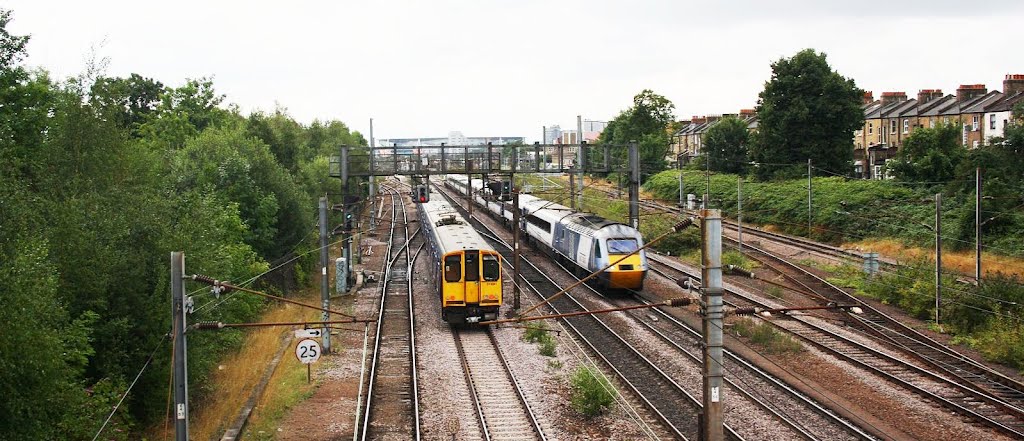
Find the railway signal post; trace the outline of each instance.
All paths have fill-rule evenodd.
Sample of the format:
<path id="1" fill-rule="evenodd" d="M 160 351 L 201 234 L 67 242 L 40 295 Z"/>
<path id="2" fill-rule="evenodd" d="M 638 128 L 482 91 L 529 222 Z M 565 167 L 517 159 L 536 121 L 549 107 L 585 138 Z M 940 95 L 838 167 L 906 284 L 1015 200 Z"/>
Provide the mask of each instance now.
<path id="1" fill-rule="evenodd" d="M 705 208 L 702 212 L 701 228 L 702 236 L 702 274 L 701 285 L 703 317 L 702 324 L 704 338 L 703 357 L 703 416 L 701 420 L 702 439 L 706 441 L 722 441 L 724 437 L 722 394 L 723 376 L 722 368 L 723 354 L 723 318 L 724 314 L 722 298 L 723 289 L 721 255 L 722 235 L 720 210 Z M 707 196 L 705 196 L 705 207 L 707 204 Z"/>

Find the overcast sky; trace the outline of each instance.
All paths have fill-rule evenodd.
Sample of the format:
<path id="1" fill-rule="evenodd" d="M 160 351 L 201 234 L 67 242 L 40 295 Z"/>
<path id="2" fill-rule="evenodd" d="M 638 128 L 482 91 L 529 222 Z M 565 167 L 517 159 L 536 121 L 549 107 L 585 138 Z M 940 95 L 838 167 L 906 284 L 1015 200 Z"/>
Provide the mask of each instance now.
<path id="1" fill-rule="evenodd" d="M 915 92 L 923 88 L 940 88 L 952 94 L 959 84 L 980 83 L 999 90 L 1005 73 L 1024 73 L 1024 55 L 1019 34 L 1024 21 L 1024 1 L 892 1 L 888 2 L 758 1 L 699 2 L 673 1 L 328 1 L 83 1 L 2 0 L 0 7 L 13 10 L 12 34 L 31 34 L 27 64 L 45 68 L 59 78 L 82 73 L 92 47 L 109 60 L 108 76 L 125 76 L 135 72 L 177 87 L 187 78 L 213 77 L 217 90 L 246 111 L 284 106 L 297 120 L 338 119 L 365 134 L 372 116 L 377 138 L 445 136 L 454 129 L 468 136 L 523 136 L 538 141 L 543 124 L 575 128 L 575 116 L 607 121 L 631 104 L 631 97 L 646 87 L 674 101 L 678 120 L 695 115 L 729 113 L 754 106 L 765 81 L 770 78 L 770 63 L 809 47 L 827 53 L 831 66 L 866 90 Z"/>

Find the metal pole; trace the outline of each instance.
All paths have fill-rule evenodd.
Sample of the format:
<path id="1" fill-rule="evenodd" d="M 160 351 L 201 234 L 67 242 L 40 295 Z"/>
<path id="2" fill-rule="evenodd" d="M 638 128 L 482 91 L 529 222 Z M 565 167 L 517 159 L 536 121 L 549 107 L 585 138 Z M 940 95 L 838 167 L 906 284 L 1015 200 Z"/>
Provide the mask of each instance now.
<path id="1" fill-rule="evenodd" d="M 546 126 L 542 126 L 542 139 L 541 143 L 543 144 L 547 144 L 546 130 Z"/>
<path id="2" fill-rule="evenodd" d="M 578 187 L 576 196 L 580 200 L 576 203 L 582 211 L 583 202 L 583 198 L 582 196 L 584 184 L 584 178 L 583 171 L 585 160 L 583 151 L 584 143 L 583 139 L 582 120 L 581 115 L 577 115 L 577 132 L 578 150 L 577 171 L 579 174 L 577 185 Z"/>
<path id="3" fill-rule="evenodd" d="M 683 170 L 681 156 L 677 160 L 677 164 L 679 172 L 678 181 L 679 179 L 679 207 L 685 207 L 685 198 L 684 187 Z"/>
<path id="4" fill-rule="evenodd" d="M 473 206 L 474 204 L 472 180 L 472 163 L 467 156 L 466 160 L 467 182 L 467 190 L 466 194 L 468 211 L 468 217 L 471 221 L 473 217 Z"/>
<path id="5" fill-rule="evenodd" d="M 575 175 L 576 171 L 575 170 L 575 165 L 571 171 L 569 175 L 570 199 L 570 207 L 572 210 L 576 210 L 576 198 Z"/>
<path id="6" fill-rule="evenodd" d="M 329 263 L 328 242 L 328 200 L 326 196 L 319 199 L 319 223 L 320 245 L 321 281 L 321 299 L 323 311 L 321 315 L 322 321 L 326 322 L 330 320 L 330 316 L 328 310 L 330 309 L 329 290 L 328 267 Z M 329 353 L 331 348 L 330 341 L 330 329 L 326 324 L 323 330 L 323 353 Z"/>
<path id="7" fill-rule="evenodd" d="M 812 160 L 808 157 L 807 166 L 807 174 L 808 178 L 807 183 L 808 199 L 807 197 L 808 205 L 808 217 L 807 215 L 808 223 L 808 231 L 807 236 L 811 238 L 812 224 L 812 180 L 811 182 L 812 174 Z"/>
<path id="8" fill-rule="evenodd" d="M 629 218 L 630 224 L 634 229 L 639 229 L 639 188 L 640 174 L 638 145 L 636 141 L 631 141 L 629 145 L 629 164 L 630 168 L 629 195 Z"/>
<path id="9" fill-rule="evenodd" d="M 737 219 L 738 241 L 738 250 L 741 255 L 743 250 L 742 221 L 742 177 L 737 177 Z"/>
<path id="10" fill-rule="evenodd" d="M 373 118 L 370 118 L 369 133 L 370 138 L 369 155 L 370 172 L 368 188 L 368 196 L 370 204 L 370 226 L 371 236 L 376 227 L 376 218 L 374 214 L 375 210 L 374 210 L 376 203 L 375 198 L 376 194 L 374 160 L 374 150 L 375 144 L 373 128 Z"/>
<path id="11" fill-rule="evenodd" d="M 941 258 L 941 193 L 936 193 L 935 198 L 935 244 L 936 256 L 935 279 L 935 317 L 936 325 L 940 325 L 941 291 L 941 273 L 942 269 Z"/>
<path id="12" fill-rule="evenodd" d="M 982 186 L 981 170 L 979 166 L 976 169 L 976 211 L 975 215 L 976 237 L 976 252 L 975 273 L 977 282 L 980 285 L 982 277 L 982 253 L 981 230 L 981 208 L 982 194 L 981 196 Z"/>
<path id="13" fill-rule="evenodd" d="M 349 193 L 349 187 L 348 183 L 349 179 L 349 146 L 341 146 L 341 181 L 343 198 L 342 203 L 343 208 L 342 212 L 343 216 L 342 220 L 343 226 L 347 224 L 350 212 L 346 200 Z M 347 280 L 345 282 L 346 287 L 350 286 L 349 281 L 351 279 L 352 269 L 351 238 L 349 230 L 342 228 L 345 235 L 343 242 L 343 256 L 345 260 L 345 272 Z"/>
<path id="14" fill-rule="evenodd" d="M 187 362 L 187 344 L 185 330 L 187 325 L 186 310 L 186 300 L 184 294 L 184 252 L 171 252 L 170 272 L 172 296 L 173 350 L 173 390 L 175 406 L 175 441 L 187 441 L 189 437 Z"/>
<path id="15" fill-rule="evenodd" d="M 703 326 L 704 343 L 703 356 L 703 414 L 702 427 L 703 439 L 710 441 L 719 441 L 724 440 L 722 393 L 723 318 L 721 256 L 722 235 L 720 210 L 704 209 L 702 213 L 702 277 L 701 281 L 702 301 L 704 305 Z"/>
<path id="16" fill-rule="evenodd" d="M 709 209 L 710 195 L 710 150 L 705 150 L 706 174 L 706 196 L 703 201 L 704 205 L 703 204 L 702 209 Z"/>
<path id="17" fill-rule="evenodd" d="M 519 286 L 520 270 L 520 249 L 519 245 L 520 227 L 520 218 L 519 197 L 518 189 L 515 184 L 514 173 L 516 169 L 515 161 L 512 168 L 513 173 L 510 173 L 510 190 L 512 198 L 513 214 L 513 291 L 514 295 L 513 306 L 513 311 L 518 312 L 520 308 L 520 290 Z"/>

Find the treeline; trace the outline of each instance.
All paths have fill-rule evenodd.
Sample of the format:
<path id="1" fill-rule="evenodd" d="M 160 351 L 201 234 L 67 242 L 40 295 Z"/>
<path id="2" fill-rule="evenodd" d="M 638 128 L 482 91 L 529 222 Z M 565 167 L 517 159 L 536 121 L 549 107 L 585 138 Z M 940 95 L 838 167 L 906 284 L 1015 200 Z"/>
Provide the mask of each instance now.
<path id="1" fill-rule="evenodd" d="M 316 219 L 316 198 L 339 184 L 328 178 L 328 158 L 341 145 L 367 145 L 363 137 L 337 121 L 300 124 L 281 109 L 244 115 L 235 107 L 227 105 L 210 80 L 196 79 L 175 87 L 136 74 L 118 78 L 89 74 L 57 81 L 44 71 L 23 66 L 28 37 L 9 34 L 10 11 L 0 13 L 0 326 L 0 439 L 91 439 L 151 355 L 152 360 L 104 433 L 104 439 L 139 439 L 139 429 L 163 418 L 168 409 L 170 305 L 168 265 L 171 250 L 184 250 L 187 271 L 241 283 L 265 272 L 271 265 L 311 249 Z M 193 333 L 189 342 L 190 394 L 201 407 L 205 381 L 218 359 L 242 341 L 239 332 Z M 254 318 L 264 303 L 245 294 L 215 299 L 205 290 L 194 293 L 196 312 L 190 320 L 248 321 Z M 314 252 L 261 288 L 279 292 L 306 283 Z"/>

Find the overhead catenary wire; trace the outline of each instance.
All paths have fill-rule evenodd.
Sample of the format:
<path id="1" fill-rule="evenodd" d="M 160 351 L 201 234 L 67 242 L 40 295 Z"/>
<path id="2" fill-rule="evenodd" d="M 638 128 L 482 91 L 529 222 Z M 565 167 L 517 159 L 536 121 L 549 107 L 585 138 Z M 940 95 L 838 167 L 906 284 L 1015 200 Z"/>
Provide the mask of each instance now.
<path id="1" fill-rule="evenodd" d="M 94 436 L 92 440 L 96 441 L 122 404 L 150 364 L 159 350 L 168 339 L 166 336 L 160 339 L 157 345 L 151 353 L 125 392 L 121 396 L 119 400 L 115 405 Z"/>

